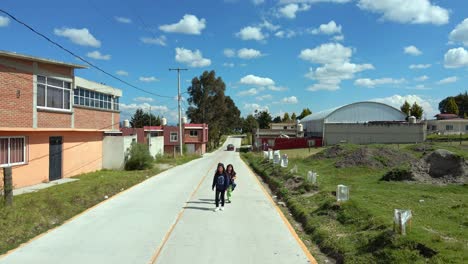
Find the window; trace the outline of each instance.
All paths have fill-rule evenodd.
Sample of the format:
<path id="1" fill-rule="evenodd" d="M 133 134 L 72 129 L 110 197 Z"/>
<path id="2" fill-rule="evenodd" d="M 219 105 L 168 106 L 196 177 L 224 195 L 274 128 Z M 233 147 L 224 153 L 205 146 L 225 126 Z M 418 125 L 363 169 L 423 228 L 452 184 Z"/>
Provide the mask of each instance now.
<path id="1" fill-rule="evenodd" d="M 0 167 L 4 167 L 16 165 L 25 164 L 26 162 L 26 146 L 25 137 L 0 137 Z"/>
<path id="2" fill-rule="evenodd" d="M 466 125 L 465 130 L 467 130 L 468 132 L 468 125 Z"/>
<path id="3" fill-rule="evenodd" d="M 171 132 L 170 135 L 170 141 L 173 142 L 177 142 L 178 140 L 178 136 L 177 132 Z"/>
<path id="4" fill-rule="evenodd" d="M 437 126 L 436 125 L 432 125 L 432 129 L 433 131 L 437 130 Z"/>
<path id="5" fill-rule="evenodd" d="M 50 108 L 70 110 L 70 97 L 71 83 L 57 79 L 37 75 L 37 106 Z"/>
<path id="6" fill-rule="evenodd" d="M 119 97 L 114 97 L 114 98 L 110 95 L 104 94 L 99 92 L 93 91 L 79 87 L 74 90 L 74 104 L 88 107 L 109 110 L 119 110 Z"/>
<path id="7" fill-rule="evenodd" d="M 196 130 L 190 130 L 190 137 L 198 137 L 198 131 Z"/>
<path id="8" fill-rule="evenodd" d="M 446 125 L 446 129 L 447 131 L 452 130 L 453 130 L 453 125 Z"/>

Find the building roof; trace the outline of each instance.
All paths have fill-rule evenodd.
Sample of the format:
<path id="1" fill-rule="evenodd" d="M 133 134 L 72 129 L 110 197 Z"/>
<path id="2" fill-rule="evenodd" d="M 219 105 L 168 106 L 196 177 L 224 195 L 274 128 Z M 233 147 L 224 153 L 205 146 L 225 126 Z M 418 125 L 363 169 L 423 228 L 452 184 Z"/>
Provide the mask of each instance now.
<path id="1" fill-rule="evenodd" d="M 454 119 L 459 118 L 459 116 L 455 114 L 454 114 L 441 113 L 434 116 L 435 117 L 438 119 Z"/>
<path id="2" fill-rule="evenodd" d="M 45 58 L 37 57 L 29 55 L 21 54 L 15 52 L 11 52 L 2 50 L 0 50 L 0 56 L 13 58 L 39 62 L 49 64 L 51 64 L 63 66 L 80 69 L 89 68 L 86 66 L 82 65 L 63 62 Z"/>
<path id="3" fill-rule="evenodd" d="M 163 131 L 163 127 L 161 126 L 144 126 L 144 131 L 148 131 L 152 132 L 157 131 L 155 132 Z"/>
<path id="4" fill-rule="evenodd" d="M 95 91 L 120 97 L 122 96 L 122 90 L 100 83 L 85 79 L 81 77 L 75 76 L 75 88 L 80 87 L 89 90 Z"/>

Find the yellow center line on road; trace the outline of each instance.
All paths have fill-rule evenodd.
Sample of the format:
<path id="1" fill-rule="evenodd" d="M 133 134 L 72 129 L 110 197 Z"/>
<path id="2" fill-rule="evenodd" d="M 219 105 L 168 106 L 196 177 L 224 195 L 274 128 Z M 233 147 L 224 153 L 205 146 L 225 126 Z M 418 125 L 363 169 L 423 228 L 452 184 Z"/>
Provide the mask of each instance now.
<path id="1" fill-rule="evenodd" d="M 162 250 L 166 244 L 170 237 L 173 231 L 179 222 L 183 215 L 185 211 L 185 207 L 187 206 L 189 201 L 194 197 L 196 193 L 199 189 L 206 178 L 209 172 L 212 168 L 216 162 L 213 162 L 213 165 L 211 165 L 202 178 L 198 184 L 196 188 L 192 193 L 185 205 L 182 209 L 178 214 L 175 222 L 173 223 L 168 231 L 164 237 L 163 241 L 157 249 L 155 253 L 152 257 L 149 263 L 152 264 L 156 263 L 156 262 L 162 251 Z"/>
<path id="2" fill-rule="evenodd" d="M 268 192 L 262 184 L 256 175 L 256 173 L 251 169 L 249 165 L 244 162 L 245 161 L 241 159 L 244 164 L 252 174 L 258 184 L 264 193 L 268 198 L 268 199 L 275 208 L 279 215 L 290 232 L 299 245 L 309 261 L 313 264 L 317 264 L 317 262 L 303 242 L 299 237 L 294 229 L 290 223 L 281 210 L 274 201 L 270 194 Z"/>

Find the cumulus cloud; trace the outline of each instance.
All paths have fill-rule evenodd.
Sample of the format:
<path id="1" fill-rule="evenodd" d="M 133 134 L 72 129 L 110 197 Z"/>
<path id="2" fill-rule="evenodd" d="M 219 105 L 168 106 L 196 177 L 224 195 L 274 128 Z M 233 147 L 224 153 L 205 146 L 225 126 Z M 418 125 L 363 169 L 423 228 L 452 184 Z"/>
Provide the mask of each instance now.
<path id="1" fill-rule="evenodd" d="M 341 25 L 337 25 L 335 21 L 334 22 L 333 20 L 326 24 L 322 24 L 317 28 L 310 31 L 313 34 L 324 34 L 328 35 L 341 34 L 342 27 Z"/>
<path id="2" fill-rule="evenodd" d="M 251 89 L 239 92 L 239 93 L 236 94 L 239 96 L 253 96 L 259 93 L 259 91 L 255 88 L 251 88 Z"/>
<path id="3" fill-rule="evenodd" d="M 263 22 L 257 26 L 261 27 L 259 28 L 264 28 L 271 31 L 275 31 L 279 29 L 282 26 L 272 24 L 272 23 L 266 20 L 263 20 Z"/>
<path id="4" fill-rule="evenodd" d="M 130 18 L 115 16 L 117 17 L 114 17 L 116 21 L 121 23 L 128 24 L 132 23 L 132 20 Z"/>
<path id="5" fill-rule="evenodd" d="M 271 85 L 266 88 L 272 91 L 281 92 L 279 91 L 284 91 L 288 90 L 287 87 L 275 86 L 276 85 Z"/>
<path id="6" fill-rule="evenodd" d="M 4 16 L 0 16 L 0 27 L 5 27 L 9 25 L 10 21 L 10 19 L 9 18 Z"/>
<path id="7" fill-rule="evenodd" d="M 323 2 L 323 3 L 327 2 L 334 3 L 347 3 L 352 1 L 354 0 L 280 0 L 279 3 L 281 4 L 298 3 L 309 3 L 313 4 L 314 3 L 318 3 Z"/>
<path id="8" fill-rule="evenodd" d="M 140 38 L 141 41 L 146 44 L 151 44 L 156 45 L 165 46 L 168 44 L 166 43 L 167 39 L 164 35 L 159 36 L 161 37 L 144 37 Z"/>
<path id="9" fill-rule="evenodd" d="M 236 56 L 236 53 L 234 49 L 226 48 L 223 52 L 226 57 L 231 58 Z"/>
<path id="10" fill-rule="evenodd" d="M 426 69 L 431 67 L 433 65 L 429 64 L 413 64 L 408 67 L 411 69 Z"/>
<path id="11" fill-rule="evenodd" d="M 109 60 L 111 59 L 111 55 L 107 54 L 107 55 L 102 54 L 98 51 L 94 51 L 92 52 L 88 52 L 87 55 L 90 59 L 91 58 L 98 60 Z"/>
<path id="12" fill-rule="evenodd" d="M 344 40 L 344 36 L 342 35 L 337 35 L 332 38 L 332 39 L 336 41 L 343 41 Z"/>
<path id="13" fill-rule="evenodd" d="M 243 48 L 237 51 L 237 56 L 242 59 L 252 59 L 257 58 L 263 56 L 263 55 L 259 50 Z"/>
<path id="14" fill-rule="evenodd" d="M 54 34 L 60 36 L 68 38 L 69 40 L 78 45 L 84 46 L 88 46 L 97 48 L 101 46 L 101 42 L 94 37 L 89 31 L 87 28 L 78 29 L 74 28 L 69 28 L 63 27 L 65 28 L 58 29 L 54 29 Z"/>
<path id="15" fill-rule="evenodd" d="M 463 43 L 463 45 L 468 47 L 468 18 L 466 18 L 451 31 L 449 35 L 449 40 L 454 43 Z"/>
<path id="16" fill-rule="evenodd" d="M 420 82 L 425 81 L 429 79 L 429 77 L 425 75 L 415 78 L 415 80 Z"/>
<path id="17" fill-rule="evenodd" d="M 155 82 L 160 80 L 153 76 L 146 77 L 142 76 L 140 78 L 139 76 L 139 80 L 143 82 Z"/>
<path id="18" fill-rule="evenodd" d="M 309 91 L 327 90 L 331 91 L 338 90 L 342 81 L 354 78 L 354 74 L 362 71 L 374 69 L 373 65 L 369 64 L 355 64 L 350 62 L 353 53 L 351 48 L 342 45 L 338 43 L 326 43 L 312 49 L 306 49 L 301 51 L 299 58 L 311 62 L 311 63 L 322 64 L 322 66 L 315 68 L 310 68 L 305 77 L 316 81 L 316 83 L 308 88 Z"/>
<path id="19" fill-rule="evenodd" d="M 260 27 L 256 27 L 248 26 L 243 28 L 235 35 L 243 40 L 253 40 L 260 41 L 264 40 L 267 36 L 266 34 L 262 33 L 262 31 Z"/>
<path id="20" fill-rule="evenodd" d="M 452 77 L 448 77 L 441 80 L 436 83 L 440 85 L 446 84 L 453 83 L 457 82 L 458 78 L 455 76 L 450 76 Z"/>
<path id="21" fill-rule="evenodd" d="M 158 28 L 164 32 L 177 33 L 196 35 L 200 35 L 202 31 L 202 30 L 206 28 L 206 22 L 205 18 L 199 19 L 194 15 L 189 14 L 185 14 L 181 20 L 177 23 L 174 24 L 162 25 Z"/>
<path id="22" fill-rule="evenodd" d="M 255 98 L 259 101 L 267 100 L 271 100 L 273 97 L 273 96 L 269 94 L 265 94 L 265 95 L 258 96 Z"/>
<path id="23" fill-rule="evenodd" d="M 306 11 L 310 9 L 310 5 L 306 4 L 301 4 L 291 3 L 279 8 L 278 12 L 278 16 L 283 17 L 290 19 L 292 19 L 296 18 L 296 13 Z"/>
<path id="24" fill-rule="evenodd" d="M 297 104 L 298 102 L 298 100 L 296 96 L 289 96 L 291 97 L 286 97 L 281 100 L 282 103 L 287 104 Z"/>
<path id="25" fill-rule="evenodd" d="M 397 85 L 402 83 L 405 82 L 405 79 L 382 78 L 377 79 L 361 78 L 356 80 L 355 80 L 354 84 L 357 86 L 372 88 L 376 86 L 391 84 Z"/>
<path id="26" fill-rule="evenodd" d="M 209 59 L 203 58 L 202 53 L 198 50 L 193 51 L 188 49 L 182 48 L 176 48 L 175 51 L 176 51 L 175 60 L 178 62 L 183 63 L 191 67 L 205 67 L 211 65 L 211 60 Z"/>
<path id="27" fill-rule="evenodd" d="M 464 67 L 468 66 L 468 51 L 463 48 L 464 47 L 461 47 L 457 48 L 451 49 L 447 51 L 444 57 L 444 64 L 445 68 L 457 68 Z"/>
<path id="28" fill-rule="evenodd" d="M 264 106 L 254 103 L 245 103 L 244 105 L 244 109 L 249 112 L 253 114 L 257 111 L 258 112 L 262 111 L 266 111 L 269 112 L 269 108 L 268 106 Z"/>
<path id="29" fill-rule="evenodd" d="M 147 112 L 151 106 L 151 111 L 160 112 L 168 112 L 169 110 L 167 106 L 161 105 L 152 105 L 147 102 L 137 104 L 137 103 L 128 104 L 122 103 L 120 105 L 120 110 L 125 113 L 123 113 L 124 116 L 128 116 L 133 114 L 137 109 L 143 109 Z"/>
<path id="30" fill-rule="evenodd" d="M 226 67 L 232 68 L 236 65 L 233 63 L 223 63 L 223 66 Z"/>
<path id="31" fill-rule="evenodd" d="M 240 79 L 240 83 L 246 85 L 266 86 L 270 86 L 275 85 L 275 83 L 272 79 L 265 77 L 261 77 L 250 74 L 245 76 Z"/>
<path id="32" fill-rule="evenodd" d="M 434 24 L 438 25 L 447 24 L 449 21 L 449 11 L 439 6 L 433 4 L 428 0 L 413 0 L 409 1 L 405 0 L 359 0 L 358 3 L 359 8 L 375 13 L 382 14 L 381 19 L 383 20 L 392 21 L 400 23 L 423 24 Z"/>
<path id="33" fill-rule="evenodd" d="M 406 101 L 411 105 L 415 102 L 423 108 L 425 117 L 426 116 L 433 116 L 438 112 L 434 109 L 437 109 L 436 103 L 437 104 L 436 100 L 424 99 L 421 97 L 417 95 L 401 95 L 397 94 L 389 97 L 372 99 L 371 101 L 374 101 L 388 104 L 398 109 L 400 109 L 401 105 Z"/>
<path id="34" fill-rule="evenodd" d="M 122 76 L 127 76 L 130 74 L 126 71 L 122 70 L 118 70 L 117 72 L 116 70 L 116 74 Z"/>
<path id="35" fill-rule="evenodd" d="M 133 101 L 140 102 L 153 102 L 154 100 L 153 98 L 149 97 L 137 97 L 133 99 Z"/>
<path id="36" fill-rule="evenodd" d="M 404 47 L 404 53 L 407 54 L 415 56 L 418 56 L 422 54 L 422 52 L 416 47 L 412 45 L 410 46 Z"/>
<path id="37" fill-rule="evenodd" d="M 288 29 L 287 30 L 283 30 L 277 31 L 274 35 L 279 38 L 292 38 L 296 36 L 297 34 L 298 33 L 292 30 Z"/>

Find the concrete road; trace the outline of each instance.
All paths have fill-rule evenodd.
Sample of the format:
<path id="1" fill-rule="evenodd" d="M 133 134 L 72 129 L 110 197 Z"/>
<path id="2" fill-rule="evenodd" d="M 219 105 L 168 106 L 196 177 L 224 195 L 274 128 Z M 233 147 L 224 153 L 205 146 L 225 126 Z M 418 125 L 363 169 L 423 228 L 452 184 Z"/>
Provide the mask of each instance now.
<path id="1" fill-rule="evenodd" d="M 225 150 L 228 143 L 240 146 L 240 139 L 230 137 L 223 148 L 202 158 L 166 171 L 84 213 L 63 225 L 0 258 L 0 263 L 176 263 L 192 263 L 196 264 L 217 263 L 279 263 L 290 264 L 315 262 L 307 251 L 259 183 L 256 177 L 240 159 L 239 153 Z M 210 189 L 217 162 L 232 163 L 238 175 L 238 186 L 233 194 L 233 203 L 226 205 L 224 211 L 214 212 L 214 192 Z"/>

